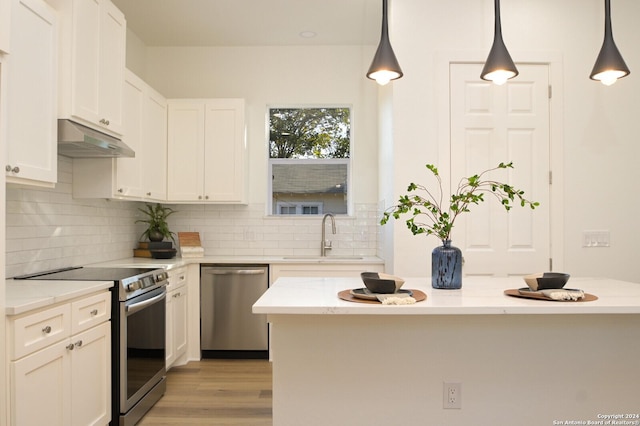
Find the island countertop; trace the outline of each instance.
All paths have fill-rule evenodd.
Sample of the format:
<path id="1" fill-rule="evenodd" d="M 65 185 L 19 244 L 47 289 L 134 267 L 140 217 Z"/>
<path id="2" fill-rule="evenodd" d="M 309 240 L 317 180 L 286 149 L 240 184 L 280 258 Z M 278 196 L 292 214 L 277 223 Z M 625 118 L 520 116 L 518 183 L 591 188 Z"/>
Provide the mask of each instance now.
<path id="1" fill-rule="evenodd" d="M 365 287 L 360 278 L 323 278 L 281 277 L 261 297 L 253 306 L 253 312 L 259 314 L 360 315 L 486 315 L 511 314 L 640 314 L 640 284 L 605 278 L 593 278 L 571 277 L 565 288 L 580 289 L 589 294 L 597 296 L 598 300 L 570 302 L 524 299 L 505 295 L 504 290 L 526 287 L 522 277 L 464 277 L 461 290 L 440 290 L 431 288 L 430 277 L 416 278 L 407 278 L 402 288 L 422 290 L 427 296 L 426 300 L 410 305 L 389 305 L 358 303 L 342 300 L 337 296 L 340 291 Z"/>

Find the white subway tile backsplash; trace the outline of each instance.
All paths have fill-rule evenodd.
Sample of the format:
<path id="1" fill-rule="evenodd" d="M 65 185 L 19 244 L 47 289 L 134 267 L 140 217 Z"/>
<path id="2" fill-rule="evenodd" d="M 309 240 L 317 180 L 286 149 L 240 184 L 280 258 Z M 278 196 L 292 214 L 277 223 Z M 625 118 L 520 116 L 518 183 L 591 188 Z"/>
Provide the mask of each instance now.
<path id="1" fill-rule="evenodd" d="M 6 271 L 8 276 L 130 257 L 145 226 L 134 222 L 143 216 L 138 209 L 145 204 L 137 202 L 96 200 L 78 200 L 72 198 L 72 160 L 59 156 L 59 182 L 53 190 L 8 185 L 6 195 Z M 320 255 L 321 217 L 282 217 L 266 216 L 263 202 L 249 205 L 168 205 L 177 212 L 169 217 L 170 229 L 175 232 L 199 232 L 206 255 L 278 256 L 309 255 Z M 380 233 L 378 224 L 379 210 L 378 203 L 370 204 L 361 203 L 354 206 L 354 216 L 335 216 L 337 234 L 331 234 L 331 224 L 326 224 L 326 237 L 334 242 L 332 254 L 371 256 L 379 252 L 378 241 Z"/>

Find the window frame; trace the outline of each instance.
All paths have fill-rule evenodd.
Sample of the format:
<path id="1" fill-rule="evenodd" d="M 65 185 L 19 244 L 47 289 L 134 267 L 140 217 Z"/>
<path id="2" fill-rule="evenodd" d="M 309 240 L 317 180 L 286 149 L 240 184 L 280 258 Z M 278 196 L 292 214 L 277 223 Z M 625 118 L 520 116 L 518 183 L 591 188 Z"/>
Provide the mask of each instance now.
<path id="1" fill-rule="evenodd" d="M 307 162 L 315 164 L 345 164 L 347 169 L 346 171 L 347 179 L 346 183 L 347 189 L 346 203 L 347 211 L 346 216 L 352 216 L 353 197 L 352 190 L 354 186 L 351 172 L 353 159 L 354 148 L 354 113 L 352 105 L 344 104 L 331 104 L 321 105 L 317 104 L 289 105 L 274 104 L 267 106 L 265 124 L 265 131 L 267 167 L 267 189 L 266 216 L 274 218 L 311 218 L 323 215 L 325 213 L 311 214 L 274 214 L 273 185 L 273 164 L 300 164 L 303 162 Z M 272 109 L 316 109 L 347 108 L 349 111 L 349 158 L 320 158 L 304 159 L 282 158 L 270 158 L 270 118 Z M 298 203 L 301 204 L 311 204 L 316 202 L 309 203 Z M 279 204 L 276 202 L 276 209 Z"/>

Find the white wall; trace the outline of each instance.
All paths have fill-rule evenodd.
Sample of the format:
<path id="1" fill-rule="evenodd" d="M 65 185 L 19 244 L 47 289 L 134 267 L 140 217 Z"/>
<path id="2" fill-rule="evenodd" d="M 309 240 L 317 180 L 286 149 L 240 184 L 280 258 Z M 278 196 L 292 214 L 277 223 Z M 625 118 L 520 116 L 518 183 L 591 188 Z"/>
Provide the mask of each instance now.
<path id="1" fill-rule="evenodd" d="M 337 216 L 338 235 L 330 237 L 335 242 L 332 254 L 355 255 L 375 255 L 377 247 L 377 179 L 378 174 L 376 85 L 364 77 L 374 50 L 374 46 L 236 47 L 141 47 L 128 45 L 128 49 L 146 57 L 143 79 L 167 98 L 244 98 L 246 103 L 249 181 L 249 206 L 178 206 L 184 213 L 174 217 L 183 231 L 200 231 L 207 253 L 233 255 L 263 255 L 318 254 L 321 230 L 319 218 L 288 218 L 266 217 L 268 170 L 267 114 L 269 106 L 346 105 L 352 107 L 351 196 L 350 217 Z"/>
<path id="2" fill-rule="evenodd" d="M 618 0 L 612 4 L 613 30 L 616 42 L 633 73 L 609 88 L 587 79 L 602 43 L 604 11 L 603 1 L 565 0 L 511 0 L 501 3 L 503 32 L 506 45 L 516 62 L 541 54 L 558 55 L 562 58 L 563 92 L 555 95 L 562 96 L 564 103 L 561 140 L 551 142 L 563 144 L 562 182 L 558 182 L 564 195 L 562 225 L 564 270 L 574 275 L 606 276 L 640 282 L 632 257 L 640 229 L 635 223 L 635 213 L 640 207 L 640 200 L 634 196 L 640 145 L 637 140 L 640 106 L 636 93 L 640 88 L 640 80 L 634 70 L 640 73 L 640 56 L 636 48 L 640 41 L 636 21 L 640 13 L 640 2 L 633 0 Z M 445 2 L 429 0 L 404 0 L 392 2 L 391 40 L 406 77 L 394 83 L 394 161 L 396 198 L 421 171 L 427 162 L 437 162 L 439 127 L 449 123 L 438 122 L 437 56 L 445 52 L 468 52 L 471 58 L 480 50 L 488 53 L 493 37 L 493 0 L 461 0 Z M 396 226 L 393 270 L 400 275 L 428 275 L 430 268 L 430 250 L 437 242 L 432 238 L 414 237 L 404 226 Z M 582 248 L 582 230 L 611 230 L 611 248 Z"/>
<path id="3" fill-rule="evenodd" d="M 269 106 L 284 105 L 352 105 L 352 133 L 354 141 L 352 155 L 353 194 L 355 203 L 377 202 L 377 143 L 377 120 L 375 104 L 376 89 L 373 83 L 363 77 L 369 64 L 373 49 L 356 46 L 306 46 L 301 47 L 273 47 L 215 48 L 200 47 L 178 48 L 148 48 L 145 81 L 168 98 L 213 98 L 236 97 L 246 99 L 250 179 L 249 203 L 264 203 L 267 189 L 267 166 L 268 150 L 266 130 L 266 117 Z"/>

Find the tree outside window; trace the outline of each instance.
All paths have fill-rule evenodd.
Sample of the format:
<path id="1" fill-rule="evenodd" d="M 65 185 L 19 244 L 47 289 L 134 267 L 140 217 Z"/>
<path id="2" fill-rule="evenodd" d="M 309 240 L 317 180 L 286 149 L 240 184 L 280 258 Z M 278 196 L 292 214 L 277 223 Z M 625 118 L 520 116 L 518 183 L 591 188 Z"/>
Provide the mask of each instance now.
<path id="1" fill-rule="evenodd" d="M 347 214 L 350 152 L 350 108 L 343 107 L 333 108 L 272 108 L 269 112 L 269 169 L 271 180 L 271 213 L 275 215 L 319 215 L 330 212 L 336 214 Z"/>

